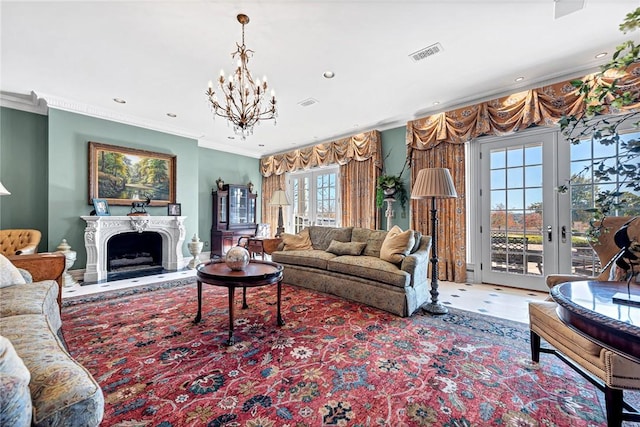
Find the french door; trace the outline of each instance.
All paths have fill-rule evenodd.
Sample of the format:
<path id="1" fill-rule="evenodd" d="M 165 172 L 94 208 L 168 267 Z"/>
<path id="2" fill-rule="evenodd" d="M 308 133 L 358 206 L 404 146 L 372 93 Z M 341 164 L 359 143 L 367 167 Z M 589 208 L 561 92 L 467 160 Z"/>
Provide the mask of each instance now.
<path id="1" fill-rule="evenodd" d="M 547 274 L 559 271 L 560 265 L 568 263 L 566 224 L 559 224 L 559 218 L 568 217 L 568 206 L 563 206 L 555 189 L 559 181 L 568 179 L 568 144 L 558 144 L 557 132 L 531 132 L 526 135 L 496 138 L 480 141 L 480 195 L 481 215 L 479 235 L 481 240 L 480 273 L 482 282 L 546 291 L 545 278 Z M 558 167 L 565 162 L 567 167 Z"/>
<path id="2" fill-rule="evenodd" d="M 288 221 L 292 224 L 295 234 L 310 225 L 333 226 L 340 226 L 341 215 L 339 195 L 339 167 L 330 167 L 299 173 L 292 173 L 289 177 L 289 189 L 292 202 L 292 207 Z"/>

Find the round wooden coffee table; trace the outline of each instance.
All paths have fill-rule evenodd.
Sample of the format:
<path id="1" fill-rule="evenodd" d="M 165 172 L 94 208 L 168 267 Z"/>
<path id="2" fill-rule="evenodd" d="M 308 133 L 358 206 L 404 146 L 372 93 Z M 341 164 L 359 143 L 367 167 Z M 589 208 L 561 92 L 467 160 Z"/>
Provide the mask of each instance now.
<path id="1" fill-rule="evenodd" d="M 264 261 L 251 260 L 248 266 L 243 271 L 235 271 L 230 269 L 222 259 L 202 264 L 197 266 L 197 281 L 198 311 L 193 323 L 199 323 L 201 319 L 202 299 L 202 283 L 218 286 L 226 287 L 228 291 L 229 317 L 229 332 L 228 345 L 234 345 L 233 333 L 234 329 L 234 300 L 235 290 L 238 286 L 243 288 L 243 309 L 249 308 L 246 301 L 246 288 L 277 284 L 277 326 L 284 326 L 284 321 L 281 315 L 281 289 L 283 273 L 283 266 L 277 263 Z"/>

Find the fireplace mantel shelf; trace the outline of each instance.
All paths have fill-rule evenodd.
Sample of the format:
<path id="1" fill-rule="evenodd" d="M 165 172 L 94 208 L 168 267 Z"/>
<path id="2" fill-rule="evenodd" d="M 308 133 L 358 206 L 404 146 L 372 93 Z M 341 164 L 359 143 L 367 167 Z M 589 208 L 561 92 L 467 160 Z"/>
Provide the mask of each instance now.
<path id="1" fill-rule="evenodd" d="M 178 270 L 184 267 L 184 258 L 182 254 L 182 248 L 186 232 L 184 225 L 186 216 L 147 216 L 138 215 L 134 216 L 80 216 L 87 224 L 85 230 L 84 237 L 87 254 L 87 263 L 84 278 L 85 283 L 100 282 L 107 279 L 107 244 L 110 238 L 119 234 L 137 232 L 155 232 L 160 234 L 162 238 L 162 265 L 164 269 L 172 271 Z"/>

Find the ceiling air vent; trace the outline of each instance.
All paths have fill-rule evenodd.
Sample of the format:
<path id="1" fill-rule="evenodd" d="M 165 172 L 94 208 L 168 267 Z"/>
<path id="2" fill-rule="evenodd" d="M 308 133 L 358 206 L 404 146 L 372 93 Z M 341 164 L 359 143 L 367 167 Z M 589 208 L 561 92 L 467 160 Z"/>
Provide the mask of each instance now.
<path id="1" fill-rule="evenodd" d="M 306 99 L 301 101 L 297 104 L 303 107 L 307 107 L 315 104 L 319 102 L 319 101 L 313 98 L 308 98 Z"/>
<path id="2" fill-rule="evenodd" d="M 415 62 L 425 59 L 439 53 L 443 51 L 443 49 L 440 43 L 436 43 L 413 53 L 409 55 L 413 60 Z"/>

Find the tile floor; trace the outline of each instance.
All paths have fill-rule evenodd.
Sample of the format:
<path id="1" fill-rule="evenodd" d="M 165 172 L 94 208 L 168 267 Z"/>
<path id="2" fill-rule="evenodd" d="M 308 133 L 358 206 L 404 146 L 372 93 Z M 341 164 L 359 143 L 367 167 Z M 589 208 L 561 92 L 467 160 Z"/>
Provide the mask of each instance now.
<path id="1" fill-rule="evenodd" d="M 534 300 L 544 300 L 548 294 L 546 293 L 495 285 L 481 284 L 469 284 L 446 282 L 440 282 L 439 291 L 439 301 L 444 305 L 506 319 L 528 323 L 528 302 Z M 63 288 L 62 299 L 67 298 L 149 284 L 162 280 L 170 280 L 184 277 L 195 276 L 195 270 L 184 270 L 168 273 L 89 285 L 68 287 Z"/>

